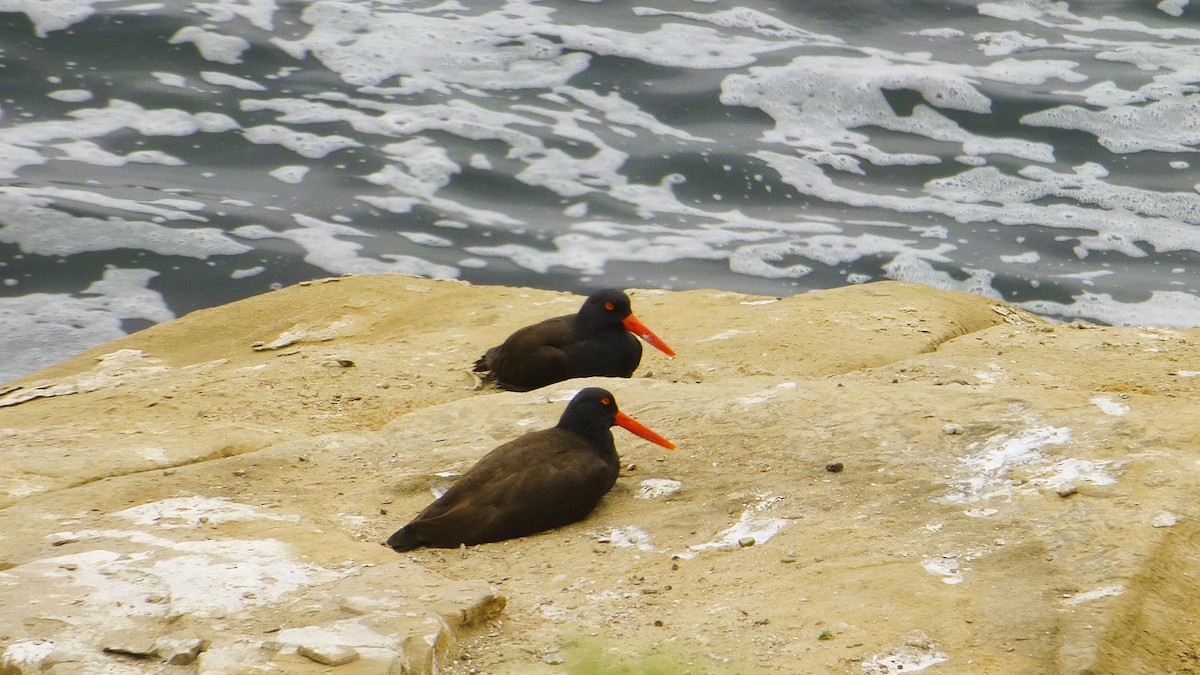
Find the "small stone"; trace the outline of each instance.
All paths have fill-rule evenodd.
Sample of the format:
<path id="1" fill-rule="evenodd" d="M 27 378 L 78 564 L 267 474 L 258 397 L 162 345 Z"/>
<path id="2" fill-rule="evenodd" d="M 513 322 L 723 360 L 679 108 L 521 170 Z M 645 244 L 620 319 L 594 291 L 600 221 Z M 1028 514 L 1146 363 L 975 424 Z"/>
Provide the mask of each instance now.
<path id="1" fill-rule="evenodd" d="M 354 648 L 338 645 L 301 645 L 297 650 L 299 654 L 322 665 L 333 666 L 338 666 L 350 663 L 360 658 L 360 654 Z"/>
<path id="2" fill-rule="evenodd" d="M 138 657 L 148 657 L 157 655 L 157 647 L 155 638 L 145 631 L 132 629 L 118 629 L 106 633 L 102 641 L 104 652 L 117 653 Z"/>
<path id="3" fill-rule="evenodd" d="M 158 638 L 155 642 L 157 655 L 165 662 L 171 665 L 189 665 L 195 662 L 200 654 L 209 648 L 210 641 L 189 633 L 178 633 Z"/>
<path id="4" fill-rule="evenodd" d="M 825 471 L 832 473 L 839 473 L 843 471 L 844 467 L 843 463 L 839 462 L 830 463 L 825 466 Z"/>
<path id="5" fill-rule="evenodd" d="M 964 429 L 961 424 L 953 423 L 948 423 L 943 426 L 942 431 L 943 435 L 960 435 L 964 433 Z"/>
<path id="6" fill-rule="evenodd" d="M 1078 489 L 1076 485 L 1070 483 L 1066 483 L 1057 488 L 1056 492 L 1060 497 L 1065 498 L 1069 497 L 1078 493 Z"/>
<path id="7" fill-rule="evenodd" d="M 1157 515 L 1152 522 L 1152 526 L 1157 528 L 1166 527 L 1171 527 L 1177 524 L 1177 516 L 1173 513 L 1164 511 Z"/>
<path id="8" fill-rule="evenodd" d="M 739 547 L 744 548 L 751 547 L 755 545 L 756 541 L 753 536 L 747 536 L 739 539 L 737 543 Z"/>
<path id="9" fill-rule="evenodd" d="M 559 665 L 564 664 L 565 660 L 558 652 L 554 652 L 546 655 L 543 659 L 544 662 L 550 665 Z"/>
<path id="10" fill-rule="evenodd" d="M 73 543 L 79 541 L 79 537 L 76 533 L 70 532 L 60 532 L 47 535 L 46 538 L 52 546 L 61 546 L 69 543 Z"/>
<path id="11" fill-rule="evenodd" d="M 238 469 L 233 471 L 233 476 L 243 477 L 247 475 L 247 471 L 244 469 Z"/>

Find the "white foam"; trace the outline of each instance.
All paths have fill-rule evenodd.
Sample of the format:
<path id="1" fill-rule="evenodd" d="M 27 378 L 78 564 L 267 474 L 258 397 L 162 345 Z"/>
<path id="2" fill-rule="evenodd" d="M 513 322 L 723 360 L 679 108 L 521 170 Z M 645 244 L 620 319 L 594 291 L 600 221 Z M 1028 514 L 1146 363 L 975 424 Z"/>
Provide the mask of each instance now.
<path id="1" fill-rule="evenodd" d="M 444 248 L 453 246 L 453 242 L 448 239 L 424 232 L 397 232 L 397 234 L 414 243 L 424 246 Z"/>
<path id="2" fill-rule="evenodd" d="M 242 63 L 241 54 L 250 48 L 250 43 L 243 38 L 231 35 L 226 35 L 194 26 L 189 26 L 181 29 L 168 40 L 168 44 L 180 44 L 191 43 L 195 45 L 201 56 L 207 60 L 233 65 Z"/>
<path id="3" fill-rule="evenodd" d="M 214 85 L 231 87 L 245 91 L 266 91 L 266 87 L 252 80 L 216 71 L 203 71 L 199 74 L 204 81 Z"/>
<path id="4" fill-rule="evenodd" d="M 236 128 L 238 124 L 226 115 L 204 112 L 194 114 L 175 109 L 148 110 L 136 104 L 119 100 L 111 100 L 106 108 L 79 109 L 72 112 L 72 120 L 38 121 L 0 129 L 0 178 L 15 178 L 17 170 L 25 166 L 45 163 L 48 159 L 35 149 L 61 139 L 75 141 L 88 138 L 102 137 L 124 129 L 130 129 L 148 136 L 183 136 L 201 132 L 218 132 Z"/>
<path id="5" fill-rule="evenodd" d="M 305 261 L 332 274 L 370 274 L 393 273 L 411 274 L 442 278 L 455 278 L 459 274 L 456 268 L 436 264 L 416 257 L 390 254 L 382 256 L 388 260 L 360 257 L 362 245 L 339 238 L 345 236 L 369 237 L 367 233 L 345 225 L 323 221 L 301 214 L 294 214 L 293 218 L 299 227 L 277 232 L 260 225 L 243 226 L 233 232 L 238 236 L 250 239 L 280 238 L 292 241 L 306 250 Z"/>
<path id="6" fill-rule="evenodd" d="M 567 80 L 587 67 L 589 57 L 581 51 L 570 50 L 550 40 L 551 34 L 536 35 L 528 29 L 536 25 L 552 26 L 549 16 L 555 9 L 533 5 L 507 6 L 503 10 L 445 16 L 407 12 L 372 12 L 367 5 L 318 1 L 305 7 L 300 19 L 313 27 L 309 33 L 293 41 L 274 39 L 273 43 L 299 59 L 309 54 L 353 86 L 371 86 L 402 77 L 400 92 L 414 93 L 431 89 L 449 93 L 447 85 L 458 84 L 486 89 L 546 88 L 567 84 Z M 523 35 L 520 45 L 512 44 L 513 35 Z M 511 45 L 506 49 L 497 49 L 502 44 Z M 405 49 L 395 48 L 399 40 Z"/>
<path id="7" fill-rule="evenodd" d="M 1172 16 L 1178 17 L 1181 16 L 1184 10 L 1189 4 L 1189 0 L 1161 0 L 1157 5 L 1158 9 Z"/>
<path id="8" fill-rule="evenodd" d="M 63 256 L 79 253 L 126 248 L 146 250 L 163 255 L 180 255 L 203 259 L 215 255 L 233 255 L 250 251 L 250 247 L 235 241 L 224 232 L 215 228 L 189 228 L 167 227 L 157 223 L 113 217 L 105 219 L 75 216 L 50 207 L 52 197 L 60 201 L 76 201 L 150 213 L 174 220 L 195 218 L 187 210 L 163 207 L 149 203 L 112 199 L 95 193 L 47 188 L 0 188 L 0 206 L 9 217 L 0 231 L 0 241 L 17 244 L 26 253 Z"/>
<path id="9" fill-rule="evenodd" d="M 174 73 L 155 71 L 150 74 L 161 84 L 172 87 L 183 88 L 187 88 L 187 78 L 181 75 Z"/>
<path id="10" fill-rule="evenodd" d="M 158 272 L 142 269 L 108 268 L 101 279 L 89 286 L 81 295 L 37 293 L 11 297 L 0 298 L 0 352 L 7 356 L 0 360 L 0 384 L 51 365 L 93 346 L 125 335 L 120 322 L 129 319 L 139 319 L 156 323 L 171 320 L 174 316 L 159 293 L 147 288 L 147 284 Z M 54 345 L 54 351 L 47 351 L 44 345 Z"/>
<path id="11" fill-rule="evenodd" d="M 1200 325 L 1200 298 L 1189 293 L 1172 291 L 1152 291 L 1149 299 L 1134 303 L 1121 302 L 1108 293 L 1085 292 L 1074 296 L 1072 303 L 1068 304 L 1045 300 L 1038 300 L 1018 303 L 1023 308 L 1036 313 L 1067 317 L 1099 320 L 1119 326 L 1148 326 L 1152 325 L 1188 328 Z"/>
<path id="12" fill-rule="evenodd" d="M 310 167 L 298 165 L 285 165 L 277 168 L 269 172 L 268 175 L 282 182 L 290 184 L 298 184 L 302 182 L 304 178 L 310 170 Z"/>
<path id="13" fill-rule="evenodd" d="M 1020 254 L 1010 255 L 1000 255 L 1000 261 L 1011 264 L 1033 264 L 1038 263 L 1041 259 L 1040 253 L 1034 251 L 1028 251 Z"/>
<path id="14" fill-rule="evenodd" d="M 360 147 L 362 144 L 355 140 L 341 135 L 331 135 L 323 136 L 306 132 L 302 132 L 280 125 L 261 125 L 245 129 L 243 133 L 247 140 L 256 144 L 278 144 L 306 158 L 315 159 L 324 157 L 333 152 L 347 148 Z"/>
<path id="15" fill-rule="evenodd" d="M 94 97 L 93 93 L 87 90 L 79 89 L 72 89 L 70 90 L 58 90 L 47 94 L 48 97 L 63 102 L 78 103 L 92 100 Z"/>

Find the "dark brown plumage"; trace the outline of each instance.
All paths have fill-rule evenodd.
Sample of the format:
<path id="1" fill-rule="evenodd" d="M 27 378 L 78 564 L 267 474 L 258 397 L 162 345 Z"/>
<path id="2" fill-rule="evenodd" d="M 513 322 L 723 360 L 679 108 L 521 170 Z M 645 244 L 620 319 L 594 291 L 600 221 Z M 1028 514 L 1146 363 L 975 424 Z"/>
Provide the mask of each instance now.
<path id="1" fill-rule="evenodd" d="M 397 551 L 408 551 L 423 546 L 447 548 L 497 541 L 529 535 L 581 520 L 589 514 L 614 484 L 618 474 L 619 460 L 610 428 L 615 424 L 664 447 L 675 448 L 670 442 L 618 410 L 613 394 L 601 388 L 584 388 L 571 400 L 555 427 L 526 434 L 489 452 L 461 477 L 450 489 L 387 539 L 386 544 Z"/>
<path id="2" fill-rule="evenodd" d="M 517 391 L 527 391 L 572 378 L 594 376 L 631 377 L 642 357 L 642 346 L 635 334 L 670 356 L 675 353 L 632 314 L 629 297 L 618 289 L 604 289 L 590 295 L 576 314 L 552 318 L 517 330 L 499 346 L 490 349 L 475 364 L 474 371 L 486 373 L 502 388 Z"/>

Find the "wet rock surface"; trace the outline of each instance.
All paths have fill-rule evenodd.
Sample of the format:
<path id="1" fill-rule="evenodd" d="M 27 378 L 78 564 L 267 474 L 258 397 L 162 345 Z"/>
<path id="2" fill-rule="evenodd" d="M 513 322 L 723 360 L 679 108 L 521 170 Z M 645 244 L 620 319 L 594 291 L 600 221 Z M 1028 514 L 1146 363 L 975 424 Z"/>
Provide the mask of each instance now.
<path id="1" fill-rule="evenodd" d="M 0 672 L 68 672 L 84 663 L 118 672 L 220 673 L 272 667 L 289 672 L 558 672 L 592 663 L 696 672 L 907 672 L 930 666 L 973 672 L 1184 672 L 1198 668 L 1196 479 L 1200 469 L 1194 403 L 1200 395 L 1200 331 L 1052 324 L 989 299 L 887 281 L 774 301 L 718 291 L 631 291 L 635 311 L 679 353 L 672 361 L 649 349 L 631 380 L 588 379 L 520 394 L 475 387 L 469 364 L 516 327 L 578 307 L 576 296 L 386 275 L 309 283 L 194 314 L 116 341 L 0 389 Z M 571 395 L 587 384 L 611 389 L 622 408 L 678 444 L 670 453 L 615 429 L 623 470 L 615 488 L 585 521 L 538 536 L 462 549 L 395 553 L 378 544 L 488 450 L 524 432 L 552 424 Z"/>

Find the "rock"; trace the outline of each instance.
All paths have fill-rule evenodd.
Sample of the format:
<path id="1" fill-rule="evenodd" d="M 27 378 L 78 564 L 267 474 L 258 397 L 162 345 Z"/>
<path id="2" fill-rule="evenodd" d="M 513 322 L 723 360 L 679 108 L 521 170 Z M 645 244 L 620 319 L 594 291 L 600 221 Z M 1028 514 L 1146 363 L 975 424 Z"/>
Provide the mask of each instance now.
<path id="1" fill-rule="evenodd" d="M 79 534 L 72 532 L 57 532 L 46 536 L 46 540 L 53 546 L 60 546 L 79 541 Z"/>
<path id="2" fill-rule="evenodd" d="M 340 666 L 354 661 L 360 658 L 360 654 L 352 647 L 337 645 L 300 645 L 297 650 L 299 654 L 322 665 L 333 666 Z"/>
<path id="3" fill-rule="evenodd" d="M 830 473 L 839 473 L 843 471 L 844 467 L 843 462 L 836 462 L 834 463 L 830 463 L 825 465 L 825 470 Z"/>
<path id="4" fill-rule="evenodd" d="M 105 652 L 124 654 L 137 657 L 145 658 L 157 656 L 157 644 L 155 636 L 142 629 L 118 629 L 107 632 L 101 640 L 102 647 Z"/>
<path id="5" fill-rule="evenodd" d="M 155 644 L 157 655 L 165 662 L 172 665 L 189 665 L 195 662 L 199 655 L 208 648 L 210 641 L 187 632 L 163 636 L 156 639 Z"/>
<path id="6" fill-rule="evenodd" d="M 137 667 L 205 672 L 314 672 L 331 668 L 300 655 L 297 645 L 349 645 L 360 655 L 344 671 L 437 673 L 468 644 L 476 672 L 529 672 L 549 668 L 538 645 L 562 644 L 603 655 L 630 672 L 655 666 L 639 646 L 667 643 L 677 664 L 719 661 L 727 672 L 812 672 L 919 667 L 945 653 L 952 664 L 999 664 L 1007 672 L 1169 672 L 1180 669 L 1178 644 L 1200 644 L 1196 593 L 1194 491 L 1182 468 L 1197 466 L 1196 377 L 1180 368 L 1200 361 L 1198 329 L 1086 327 L 1045 332 L 1046 321 L 986 298 L 890 281 L 809 293 L 765 303 L 738 293 L 632 291 L 635 309 L 679 354 L 673 361 L 649 350 L 633 379 L 583 379 L 524 394 L 472 388 L 462 373 L 516 327 L 578 307 L 578 296 L 381 274 L 287 288 L 145 329 L 4 387 L 0 403 L 0 620 L 4 667 L 26 673 L 130 661 L 130 652 L 102 654 L 105 629 L 135 623 L 148 636 L 201 635 L 212 643 L 189 665 L 141 664 Z M 678 443 L 668 454 L 614 428 L 623 474 L 585 521 L 527 538 L 457 550 L 420 550 L 400 555 L 378 544 L 430 501 L 433 478 L 449 484 L 488 449 L 554 421 L 575 389 L 594 384 L 612 388 L 622 409 Z M 657 500 L 635 499 L 647 476 L 667 476 L 689 487 Z M 788 626 L 809 626 L 808 649 L 788 650 L 772 641 Z M 521 601 L 511 614 L 487 578 Z M 1047 498 L 1070 483 L 1087 500 Z M 147 660 L 195 650 L 170 652 L 160 636 Z M 846 475 L 815 474 L 834 456 Z M 746 607 L 745 620 L 731 620 L 714 609 Z M 833 645 L 814 640 L 821 628 L 837 635 Z M 123 640 L 108 646 L 139 651 L 148 647 Z M 913 630 L 927 630 L 933 639 L 904 640 Z M 1100 408 L 1097 393 L 1123 404 Z"/>
<path id="7" fill-rule="evenodd" d="M 1166 527 L 1172 527 L 1176 525 L 1178 521 L 1176 515 L 1170 512 L 1166 512 L 1164 511 L 1155 516 L 1152 522 L 1152 525 L 1157 528 Z"/>
<path id="8" fill-rule="evenodd" d="M 4 675 L 32 675 L 43 672 L 48 660 L 55 649 L 54 641 L 35 639 L 24 639 L 9 643 L 0 654 L 0 672 Z"/>

